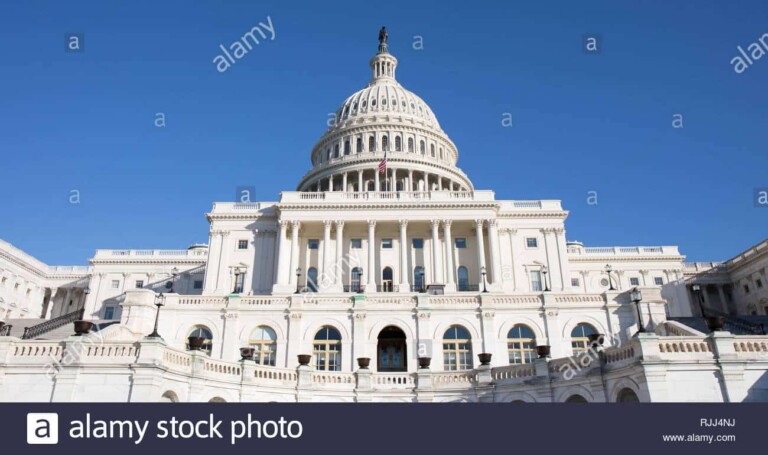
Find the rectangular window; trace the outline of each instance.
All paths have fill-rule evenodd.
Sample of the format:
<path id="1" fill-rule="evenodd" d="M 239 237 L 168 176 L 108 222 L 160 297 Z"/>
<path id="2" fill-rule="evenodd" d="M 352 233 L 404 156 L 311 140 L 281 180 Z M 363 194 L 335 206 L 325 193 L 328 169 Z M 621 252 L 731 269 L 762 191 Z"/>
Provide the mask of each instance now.
<path id="1" fill-rule="evenodd" d="M 315 250 L 319 248 L 319 240 L 317 239 L 311 239 L 309 240 L 308 241 L 308 248 L 311 249 L 315 249 Z"/>
<path id="2" fill-rule="evenodd" d="M 423 249 L 424 241 L 422 238 L 415 238 L 413 239 L 412 240 L 412 245 L 414 249 Z"/>
<path id="3" fill-rule="evenodd" d="M 114 319 L 114 312 L 115 308 L 113 306 L 109 306 L 105 308 L 104 320 L 110 320 Z"/>
<path id="4" fill-rule="evenodd" d="M 542 290 L 541 271 L 532 271 L 531 274 L 531 290 L 535 292 L 543 291 Z"/>
<path id="5" fill-rule="evenodd" d="M 526 238 L 526 244 L 527 248 L 538 248 L 538 243 L 537 238 Z"/>
<path id="6" fill-rule="evenodd" d="M 202 289 L 203 287 L 203 280 L 195 280 L 193 284 L 193 288 L 196 289 Z"/>
<path id="7" fill-rule="evenodd" d="M 572 278 L 571 281 L 571 286 L 574 287 L 579 287 L 580 285 L 580 280 L 577 278 Z"/>
<path id="8" fill-rule="evenodd" d="M 392 247 L 392 239 L 382 239 L 382 241 L 381 245 L 382 249 L 391 249 Z"/>
<path id="9" fill-rule="evenodd" d="M 238 294 L 242 293 L 244 284 L 245 273 L 238 273 L 236 274 L 235 275 L 235 282 L 233 290 L 233 293 Z"/>
<path id="10" fill-rule="evenodd" d="M 351 249 L 361 249 L 362 247 L 362 240 L 358 238 L 359 239 L 351 239 Z"/>
<path id="11" fill-rule="evenodd" d="M 456 238 L 455 241 L 455 247 L 463 249 L 467 247 L 466 238 Z"/>
<path id="12" fill-rule="evenodd" d="M 238 240 L 238 250 L 247 250 L 248 248 L 248 241 L 246 240 Z"/>
<path id="13" fill-rule="evenodd" d="M 119 280 L 112 280 L 111 283 L 111 288 L 115 289 L 119 288 Z"/>
<path id="14" fill-rule="evenodd" d="M 763 286 L 761 279 L 756 279 L 755 284 L 756 282 L 756 287 L 758 288 L 762 288 Z"/>
<path id="15" fill-rule="evenodd" d="M 635 277 L 631 277 L 630 280 L 630 285 L 633 286 L 639 286 L 639 279 Z"/>
<path id="16" fill-rule="evenodd" d="M 745 284 L 744 286 L 743 284 L 743 288 L 745 293 L 749 293 L 750 291 L 749 286 Z"/>
<path id="17" fill-rule="evenodd" d="M 654 280 L 655 285 L 660 286 L 664 284 L 663 282 L 663 278 L 661 277 L 655 277 Z"/>
<path id="18" fill-rule="evenodd" d="M 135 288 L 139 289 L 143 288 L 144 284 L 144 281 L 142 280 L 139 280 L 135 281 Z"/>

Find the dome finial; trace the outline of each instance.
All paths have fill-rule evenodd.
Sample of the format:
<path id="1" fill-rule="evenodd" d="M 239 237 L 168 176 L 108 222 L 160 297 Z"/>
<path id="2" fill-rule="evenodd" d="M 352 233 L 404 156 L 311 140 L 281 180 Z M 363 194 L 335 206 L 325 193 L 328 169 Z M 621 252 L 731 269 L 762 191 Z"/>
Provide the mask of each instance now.
<path id="1" fill-rule="evenodd" d="M 383 27 L 380 29 L 378 38 L 379 42 L 378 52 L 379 54 L 384 53 L 388 53 L 387 46 L 388 34 L 385 26 L 381 26 Z"/>

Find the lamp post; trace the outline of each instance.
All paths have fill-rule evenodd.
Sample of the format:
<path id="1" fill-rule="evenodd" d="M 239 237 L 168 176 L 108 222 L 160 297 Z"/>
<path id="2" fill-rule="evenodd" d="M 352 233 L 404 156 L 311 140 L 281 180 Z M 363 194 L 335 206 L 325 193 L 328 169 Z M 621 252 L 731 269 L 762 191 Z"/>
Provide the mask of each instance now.
<path id="1" fill-rule="evenodd" d="M 642 297 L 641 291 L 636 287 L 632 289 L 630 295 L 631 301 L 635 303 L 637 311 L 638 321 L 638 333 L 642 333 L 647 332 L 643 324 L 642 319 L 640 304 Z"/>
<path id="2" fill-rule="evenodd" d="M 702 317 L 706 317 L 705 309 L 704 308 L 701 287 L 699 284 L 693 284 L 691 287 L 692 290 L 697 299 L 697 302 L 699 306 L 701 314 Z"/>
<path id="3" fill-rule="evenodd" d="M 605 270 L 608 276 L 609 284 L 609 290 L 614 290 L 611 274 L 613 270 L 612 266 L 609 264 L 605 266 Z"/>
<path id="4" fill-rule="evenodd" d="M 487 293 L 488 291 L 486 285 L 486 268 L 487 267 L 483 266 L 481 268 L 481 273 L 483 280 L 483 293 Z"/>
<path id="5" fill-rule="evenodd" d="M 542 274 L 543 274 L 544 282 L 545 287 L 544 292 L 549 292 L 550 290 L 547 278 L 548 271 L 548 267 L 544 264 L 541 268 Z"/>
<path id="6" fill-rule="evenodd" d="M 296 275 L 297 279 L 296 280 L 297 284 L 297 288 L 296 289 L 295 294 L 300 294 L 300 281 L 301 271 L 302 271 L 300 267 L 299 266 L 296 270 Z"/>
<path id="7" fill-rule="evenodd" d="M 417 273 L 418 277 L 419 277 L 419 281 L 421 285 L 419 289 L 419 292 L 423 293 L 425 291 L 424 288 L 424 272 L 421 268 Z"/>
<path id="8" fill-rule="evenodd" d="M 363 289 L 362 285 L 363 281 L 363 268 L 361 267 L 360 266 L 359 270 L 357 288 L 357 293 L 359 294 L 363 293 Z"/>
<path id="9" fill-rule="evenodd" d="M 83 290 L 84 295 L 83 302 L 83 306 L 80 310 L 81 313 L 80 318 L 82 319 L 84 315 L 87 302 L 88 296 L 90 293 L 90 289 L 91 288 L 87 287 Z"/>
<path id="10" fill-rule="evenodd" d="M 153 332 L 146 337 L 148 338 L 162 338 L 158 332 L 158 328 L 160 308 L 164 305 L 165 300 L 165 296 L 162 292 L 155 297 L 155 303 L 154 303 L 157 308 L 156 315 Z"/>

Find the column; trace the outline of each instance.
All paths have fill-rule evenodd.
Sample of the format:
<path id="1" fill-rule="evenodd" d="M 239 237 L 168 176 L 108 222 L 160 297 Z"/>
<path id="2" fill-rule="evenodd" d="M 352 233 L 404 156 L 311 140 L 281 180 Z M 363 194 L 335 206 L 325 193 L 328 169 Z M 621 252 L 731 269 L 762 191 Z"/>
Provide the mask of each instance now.
<path id="1" fill-rule="evenodd" d="M 297 286 L 295 270 L 298 266 L 299 260 L 299 236 L 300 222 L 296 221 L 291 221 L 291 244 L 289 274 L 289 283 L 293 289 Z"/>
<path id="2" fill-rule="evenodd" d="M 425 188 L 424 190 L 428 192 L 431 191 L 429 180 L 430 174 L 426 172 L 424 174 Z"/>
<path id="3" fill-rule="evenodd" d="M 491 275 L 492 279 L 491 283 L 495 287 L 501 285 L 500 273 L 501 269 L 497 220 L 495 219 L 488 220 L 489 240 L 489 246 L 491 258 Z"/>
<path id="4" fill-rule="evenodd" d="M 390 188 L 389 186 L 390 191 L 396 191 L 396 169 L 393 167 L 391 171 L 391 179 Z"/>
<path id="5" fill-rule="evenodd" d="M 344 172 L 342 180 L 342 192 L 346 192 L 347 190 L 348 177 L 348 173 L 346 172 Z"/>
<path id="6" fill-rule="evenodd" d="M 73 289 L 71 288 L 66 288 L 66 295 L 64 300 L 62 303 L 61 307 L 62 309 L 60 313 L 55 315 L 55 317 L 60 316 L 67 314 L 71 311 L 70 301 L 72 298 L 72 293 Z"/>
<path id="7" fill-rule="evenodd" d="M 375 186 L 374 191 L 378 192 L 379 191 L 380 191 L 379 173 L 378 166 L 374 167 L 374 174 Z"/>
<path id="8" fill-rule="evenodd" d="M 334 287 L 337 292 L 343 292 L 343 287 L 342 279 L 343 271 L 343 261 L 342 257 L 343 247 L 343 233 L 344 221 L 339 220 L 335 221 L 336 229 L 336 262 L 333 269 L 334 277 Z"/>
<path id="9" fill-rule="evenodd" d="M 358 172 L 358 192 L 362 192 L 364 191 L 363 184 L 363 172 L 364 171 L 360 170 Z"/>
<path id="10" fill-rule="evenodd" d="M 716 286 L 718 290 L 719 296 L 722 303 L 722 311 L 726 312 L 727 314 L 729 311 L 728 302 L 727 302 L 725 293 L 722 284 L 721 284 L 716 285 Z"/>
<path id="11" fill-rule="evenodd" d="M 483 225 L 484 221 L 480 219 L 475 221 L 476 225 L 477 236 L 478 270 L 478 282 L 481 289 L 483 285 L 483 281 L 482 270 L 485 266 L 484 238 L 483 231 Z"/>
<path id="12" fill-rule="evenodd" d="M 409 274 L 408 259 L 407 230 L 408 220 L 403 219 L 399 220 L 400 232 L 400 283 L 399 288 L 400 292 L 410 292 L 410 286 L 408 278 Z"/>
<path id="13" fill-rule="evenodd" d="M 331 263 L 330 265 L 331 252 L 330 245 L 332 222 L 331 220 L 324 220 L 323 251 L 322 249 L 323 257 L 322 270 L 320 274 L 320 278 L 318 284 L 320 289 L 323 290 L 334 281 L 331 278 Z"/>
<path id="14" fill-rule="evenodd" d="M 328 177 L 329 181 L 329 186 L 328 191 L 330 192 L 334 191 L 333 185 L 334 183 L 334 176 L 332 175 Z"/>
<path id="15" fill-rule="evenodd" d="M 376 220 L 368 220 L 368 269 L 363 272 L 367 274 L 368 280 L 365 289 L 366 293 L 376 292 L 376 282 L 375 278 L 376 272 L 375 267 L 376 269 L 375 253 L 376 249 L 375 242 L 375 232 Z"/>
<path id="16" fill-rule="evenodd" d="M 452 220 L 443 220 L 444 231 L 445 253 L 445 261 L 444 259 L 446 270 L 445 274 L 446 280 L 446 290 L 451 291 L 455 291 L 455 283 L 454 281 L 455 269 L 453 261 L 453 243 L 451 230 Z"/>
<path id="17" fill-rule="evenodd" d="M 647 278 L 649 273 L 649 270 L 645 269 L 641 270 L 640 271 L 640 272 L 642 280 L 642 286 L 648 286 L 648 282 Z"/>
<path id="18" fill-rule="evenodd" d="M 50 319 L 52 315 L 52 311 L 54 306 L 55 306 L 55 298 L 57 291 L 58 293 L 58 288 L 53 287 L 51 288 L 50 289 L 50 296 L 48 306 L 47 306 L 45 315 L 43 317 L 46 319 Z"/>
<path id="19" fill-rule="evenodd" d="M 442 270 L 441 264 L 438 258 L 440 248 L 438 228 L 439 228 L 439 220 L 431 220 L 432 236 L 432 283 L 434 284 L 443 282 Z"/>
<path id="20" fill-rule="evenodd" d="M 413 184 L 413 171 L 414 170 L 410 169 L 408 171 L 408 182 L 407 191 L 412 192 L 410 191 L 414 191 Z"/>
<path id="21" fill-rule="evenodd" d="M 290 258 L 291 253 L 288 248 L 287 237 L 288 221 L 280 221 L 279 237 L 277 243 L 278 254 L 277 259 L 277 281 L 276 285 L 282 285 L 284 286 L 288 284 L 288 277 L 287 275 Z"/>

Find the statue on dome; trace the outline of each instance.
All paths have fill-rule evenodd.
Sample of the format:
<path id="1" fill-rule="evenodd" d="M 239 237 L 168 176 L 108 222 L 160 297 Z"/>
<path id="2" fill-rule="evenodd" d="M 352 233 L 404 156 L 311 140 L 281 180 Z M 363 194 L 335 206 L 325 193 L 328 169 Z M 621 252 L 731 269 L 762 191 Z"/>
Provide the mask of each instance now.
<path id="1" fill-rule="evenodd" d="M 386 43 L 388 38 L 388 34 L 384 25 L 380 30 L 378 39 L 380 43 L 381 44 L 382 44 Z"/>

